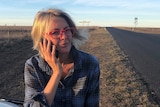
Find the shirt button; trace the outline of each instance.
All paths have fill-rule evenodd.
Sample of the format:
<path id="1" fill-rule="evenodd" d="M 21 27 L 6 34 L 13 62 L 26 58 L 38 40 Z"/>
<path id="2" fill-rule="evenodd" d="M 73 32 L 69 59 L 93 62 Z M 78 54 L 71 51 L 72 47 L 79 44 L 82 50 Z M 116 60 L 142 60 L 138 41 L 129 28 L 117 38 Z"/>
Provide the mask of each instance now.
<path id="1" fill-rule="evenodd" d="M 62 99 L 63 104 L 65 102 L 67 101 L 64 99 Z"/>

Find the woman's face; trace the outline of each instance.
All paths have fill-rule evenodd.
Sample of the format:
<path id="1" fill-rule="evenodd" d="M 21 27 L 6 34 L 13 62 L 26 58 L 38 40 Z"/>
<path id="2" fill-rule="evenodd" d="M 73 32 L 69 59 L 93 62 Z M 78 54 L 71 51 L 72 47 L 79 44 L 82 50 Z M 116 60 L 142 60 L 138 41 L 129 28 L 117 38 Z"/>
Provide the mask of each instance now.
<path id="1" fill-rule="evenodd" d="M 71 32 L 67 33 L 69 32 L 66 30 L 70 28 L 68 24 L 64 18 L 58 17 L 54 17 L 53 20 L 50 21 L 49 26 L 47 26 L 45 33 L 45 35 L 44 36 L 49 40 L 53 43 L 52 44 L 56 45 L 57 49 L 59 52 L 60 53 L 69 53 L 71 48 L 72 38 L 72 34 Z"/>

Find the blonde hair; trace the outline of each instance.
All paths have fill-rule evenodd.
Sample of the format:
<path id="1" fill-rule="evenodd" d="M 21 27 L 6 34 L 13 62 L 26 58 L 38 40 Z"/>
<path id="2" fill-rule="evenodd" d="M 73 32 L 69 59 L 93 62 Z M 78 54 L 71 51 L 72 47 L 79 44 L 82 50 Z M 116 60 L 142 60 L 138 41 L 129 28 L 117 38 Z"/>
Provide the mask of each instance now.
<path id="1" fill-rule="evenodd" d="M 81 41 L 85 40 L 85 37 L 81 36 L 76 27 L 74 22 L 72 20 L 68 14 L 61 10 L 57 9 L 50 9 L 52 8 L 45 10 L 47 11 L 43 10 L 38 12 L 35 17 L 32 28 L 31 35 L 33 42 L 33 48 L 34 50 L 38 50 L 41 55 L 42 55 L 41 52 L 41 50 L 39 48 L 39 44 L 41 40 L 43 31 L 45 30 L 48 25 L 50 20 L 51 20 L 55 17 L 61 17 L 65 19 L 69 26 L 69 27 L 73 27 L 75 28 L 75 32 L 73 36 L 73 39 L 72 44 L 76 46 L 78 46 L 78 44 L 76 44 L 76 41 Z"/>

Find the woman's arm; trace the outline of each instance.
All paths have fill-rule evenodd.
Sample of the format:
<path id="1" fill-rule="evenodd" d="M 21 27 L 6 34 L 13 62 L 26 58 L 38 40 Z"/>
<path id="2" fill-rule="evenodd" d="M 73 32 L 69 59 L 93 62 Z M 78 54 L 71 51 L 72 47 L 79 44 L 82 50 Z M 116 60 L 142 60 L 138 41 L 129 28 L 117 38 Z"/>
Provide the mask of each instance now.
<path id="1" fill-rule="evenodd" d="M 47 101 L 44 95 L 43 91 L 45 84 L 44 84 L 45 82 L 44 78 L 39 78 L 44 76 L 40 73 L 40 70 L 38 75 L 37 71 L 37 67 L 33 65 L 32 60 L 33 59 L 29 59 L 25 64 L 24 72 L 24 76 L 25 90 L 25 96 L 24 107 L 49 107 L 47 103 Z"/>
<path id="2" fill-rule="evenodd" d="M 39 70 L 38 61 L 33 57 L 25 63 L 24 75 L 25 89 L 25 104 L 24 102 L 25 107 L 38 107 L 42 106 L 47 107 L 51 105 L 53 101 L 55 94 L 56 91 L 58 86 L 61 75 L 57 74 L 58 73 L 53 73 L 50 79 L 46 85 L 47 80 L 46 82 L 44 75 L 40 69 Z"/>
<path id="3" fill-rule="evenodd" d="M 50 80 L 49 81 L 44 89 L 44 94 L 46 98 L 49 105 L 51 106 L 52 103 L 55 96 L 56 91 L 60 80 L 61 79 L 62 71 L 62 67 L 59 61 L 56 56 L 56 47 L 54 44 L 52 47 L 52 52 L 50 48 L 51 48 L 51 42 L 48 38 L 48 41 L 47 38 L 44 38 L 43 40 L 43 44 L 41 41 L 40 46 L 41 50 L 45 60 L 54 72 L 53 73 L 51 76 Z"/>
<path id="4" fill-rule="evenodd" d="M 52 74 L 52 75 L 44 90 L 44 94 L 46 98 L 49 105 L 51 106 L 52 103 L 55 96 L 56 91 L 61 77 L 61 74 L 56 73 Z"/>

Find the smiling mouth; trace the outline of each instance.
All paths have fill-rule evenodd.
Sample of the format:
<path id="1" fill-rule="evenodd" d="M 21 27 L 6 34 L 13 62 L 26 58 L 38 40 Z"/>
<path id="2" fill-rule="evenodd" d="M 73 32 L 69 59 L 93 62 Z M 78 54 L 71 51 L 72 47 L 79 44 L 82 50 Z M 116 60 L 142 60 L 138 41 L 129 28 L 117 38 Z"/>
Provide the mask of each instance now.
<path id="1" fill-rule="evenodd" d="M 67 44 L 69 43 L 64 43 L 59 46 L 63 46 L 61 47 L 66 46 L 69 45 Z"/>

